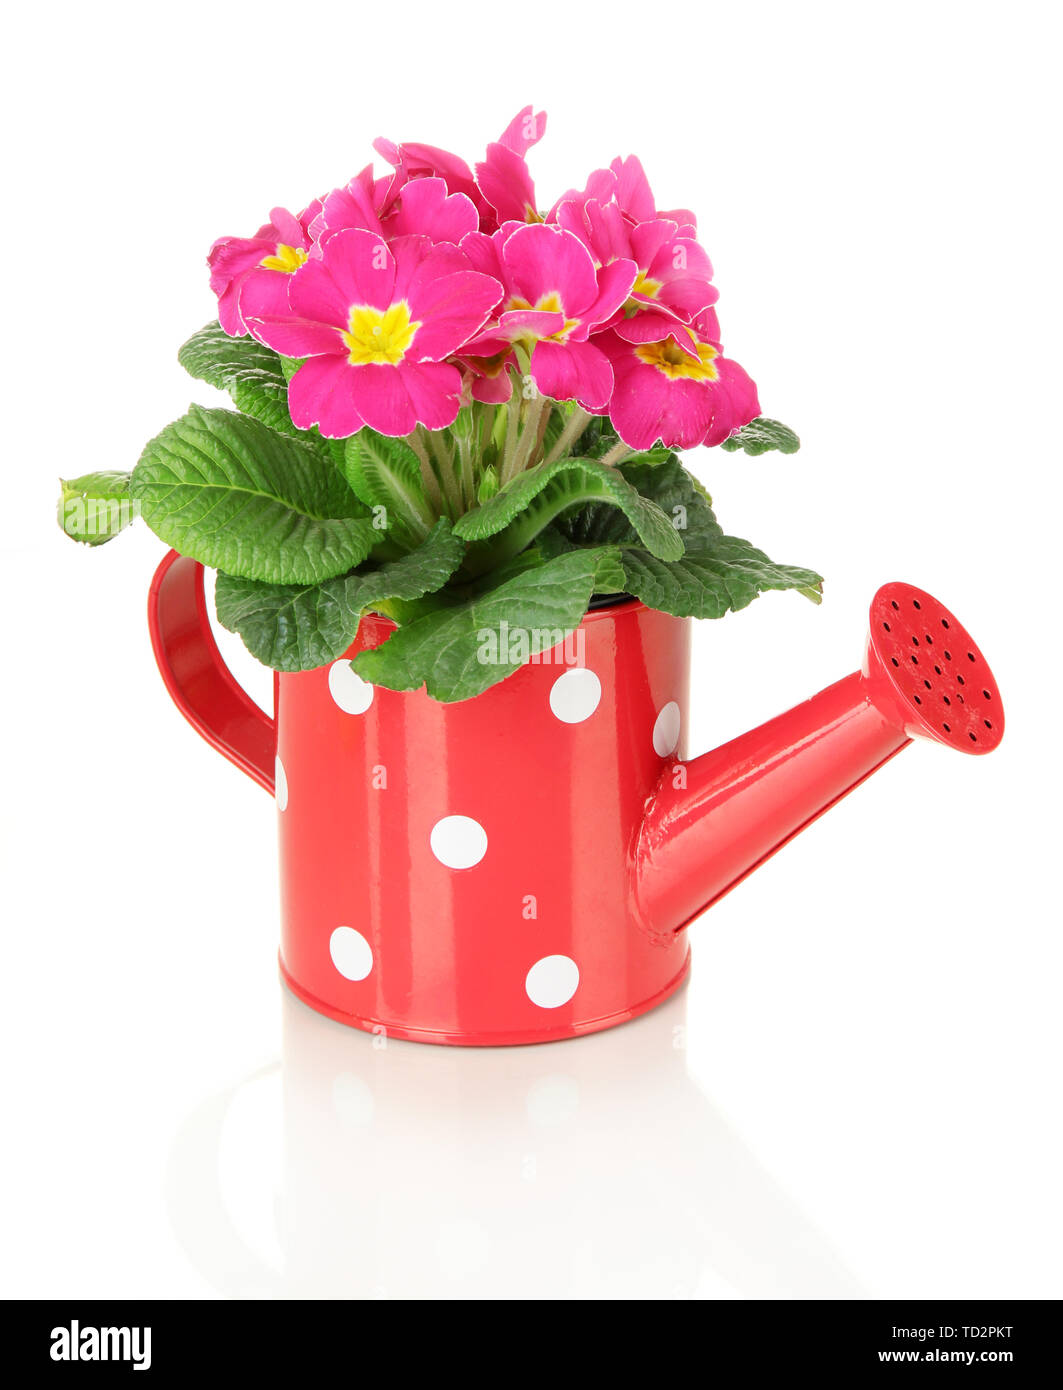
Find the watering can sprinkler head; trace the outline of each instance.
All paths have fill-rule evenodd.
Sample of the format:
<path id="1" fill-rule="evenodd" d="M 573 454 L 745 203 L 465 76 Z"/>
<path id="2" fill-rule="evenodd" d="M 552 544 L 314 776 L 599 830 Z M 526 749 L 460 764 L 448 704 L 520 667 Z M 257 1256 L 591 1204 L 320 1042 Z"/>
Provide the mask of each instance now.
<path id="1" fill-rule="evenodd" d="M 896 582 L 881 587 L 871 602 L 868 638 L 862 668 L 771 721 L 694 760 L 666 768 L 650 800 L 633 849 L 632 877 L 635 916 L 653 936 L 666 939 L 731 889 L 762 862 L 918 736 L 970 754 L 987 754 L 1001 742 L 1004 726 L 1002 702 L 990 667 L 963 625 L 937 599 L 912 585 Z"/>
<path id="2" fill-rule="evenodd" d="M 1003 708 L 994 677 L 982 653 L 965 628 L 937 599 L 907 583 L 885 584 L 875 595 L 869 613 L 869 634 L 863 674 L 867 681 L 869 698 L 887 715 L 890 710 L 909 738 L 922 736 L 969 754 L 985 754 L 998 747 L 1004 732 Z"/>

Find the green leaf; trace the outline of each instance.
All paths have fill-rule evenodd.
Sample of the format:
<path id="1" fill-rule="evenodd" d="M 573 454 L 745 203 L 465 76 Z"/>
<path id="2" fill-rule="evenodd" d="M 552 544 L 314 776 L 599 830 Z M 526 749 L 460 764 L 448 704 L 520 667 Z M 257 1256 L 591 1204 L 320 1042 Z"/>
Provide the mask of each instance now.
<path id="1" fill-rule="evenodd" d="M 344 454 L 344 441 L 323 438 L 316 427 L 301 431 L 291 420 L 288 403 L 288 383 L 303 361 L 281 356 L 250 337 L 232 338 L 216 322 L 212 322 L 191 337 L 179 350 L 178 359 L 191 375 L 227 392 L 238 409 L 281 433 L 310 442 L 329 458 L 342 467 Z"/>
<path id="2" fill-rule="evenodd" d="M 57 508 L 57 519 L 62 530 L 72 539 L 93 546 L 102 545 L 115 536 L 134 519 L 137 509 L 129 493 L 130 473 L 113 471 L 91 472 L 73 480 L 60 480 L 61 493 Z"/>
<path id="3" fill-rule="evenodd" d="M 460 518 L 455 528 L 457 534 L 470 541 L 481 541 L 505 532 L 505 536 L 483 553 L 484 569 L 522 549 L 557 516 L 575 506 L 597 500 L 619 509 L 648 551 L 665 560 L 677 559 L 683 552 L 683 540 L 655 502 L 639 493 L 619 470 L 588 458 L 567 458 L 535 466 L 518 475 L 489 500 Z"/>
<path id="4" fill-rule="evenodd" d="M 287 383 L 279 355 L 251 337 L 229 337 L 215 320 L 196 333 L 179 349 L 178 360 L 190 375 L 228 393 L 239 410 L 280 432 L 296 437 L 306 435 L 292 423 L 289 413 Z"/>
<path id="5" fill-rule="evenodd" d="M 721 443 L 721 448 L 730 452 L 744 450 L 748 455 L 756 456 L 772 450 L 786 454 L 796 453 L 800 447 L 799 437 L 793 430 L 780 422 L 766 417 L 757 417 Z"/>
<path id="6" fill-rule="evenodd" d="M 689 546 L 682 559 L 666 565 L 642 549 L 624 549 L 621 553 L 626 578 L 625 589 L 650 607 L 680 616 L 703 618 L 718 618 L 749 605 L 762 591 L 795 589 L 818 604 L 822 598 L 822 578 L 812 570 L 775 563 L 745 540 L 720 533 L 713 542 L 705 538 L 697 547 Z"/>
<path id="7" fill-rule="evenodd" d="M 371 508 L 383 508 L 388 536 L 400 544 L 417 544 L 431 532 L 435 519 L 425 496 L 417 456 L 404 440 L 381 435 L 365 427 L 345 441 L 344 469 L 349 485 L 362 502 Z"/>
<path id="8" fill-rule="evenodd" d="M 449 522 L 442 519 L 419 548 L 398 559 L 372 569 L 310 585 L 265 584 L 223 573 L 218 574 L 215 598 L 219 621 L 228 629 L 239 633 L 251 654 L 266 665 L 281 671 L 300 671 L 324 665 L 341 657 L 353 642 L 362 612 L 389 599 L 414 600 L 441 588 L 460 565 L 465 545 L 452 534 Z"/>
<path id="9" fill-rule="evenodd" d="M 311 583 L 345 573 L 364 559 L 379 536 L 361 505 L 337 471 L 309 443 L 281 435 L 254 419 L 233 412 L 195 407 L 149 442 L 133 472 L 130 489 L 147 524 L 165 541 L 183 554 L 233 575 L 274 583 Z"/>
<path id="10" fill-rule="evenodd" d="M 747 541 L 725 535 L 699 482 L 675 459 L 661 466 L 627 461 L 620 468 L 632 486 L 652 497 L 680 530 L 685 542 L 685 554 L 674 562 L 662 562 L 639 545 L 637 535 L 609 508 L 595 506 L 559 524 L 553 539 L 556 548 L 559 535 L 574 545 L 618 544 L 624 572 L 623 588 L 653 608 L 683 616 L 714 619 L 747 606 L 761 591 L 795 589 L 815 602 L 821 601 L 822 577 L 808 569 L 776 564 Z"/>
<path id="11" fill-rule="evenodd" d="M 618 470 L 630 486 L 644 498 L 651 500 L 681 537 L 685 548 L 689 548 L 703 530 L 719 531 L 708 494 L 697 480 L 683 468 L 673 453 L 668 460 L 661 462 L 644 462 L 640 456 L 623 461 Z M 561 519 L 560 527 L 569 538 L 579 544 L 619 543 L 636 544 L 639 537 L 623 515 L 610 506 L 592 504 L 575 515 Z"/>
<path id="12" fill-rule="evenodd" d="M 551 649 L 579 625 L 590 601 L 601 567 L 616 566 L 616 552 L 607 548 L 573 551 L 521 572 L 455 606 L 433 612 L 397 629 L 381 646 L 359 654 L 353 662 L 356 672 L 373 683 L 394 690 L 413 690 L 425 685 L 430 696 L 445 703 L 472 698 L 511 674 L 532 654 Z M 521 633 L 525 634 L 526 646 L 522 647 Z"/>

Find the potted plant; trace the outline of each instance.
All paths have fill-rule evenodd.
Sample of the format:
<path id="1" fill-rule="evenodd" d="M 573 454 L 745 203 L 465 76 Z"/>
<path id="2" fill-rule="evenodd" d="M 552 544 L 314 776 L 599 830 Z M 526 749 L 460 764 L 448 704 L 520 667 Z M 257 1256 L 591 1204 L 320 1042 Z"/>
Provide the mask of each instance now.
<path id="1" fill-rule="evenodd" d="M 525 156 L 545 131 L 545 116 L 525 107 L 475 166 L 430 145 L 375 142 L 389 170 L 363 172 L 295 213 L 277 207 L 253 236 L 218 239 L 208 259 L 219 315 L 180 349 L 183 367 L 231 396 L 235 411 L 194 406 L 149 443 L 131 473 L 95 473 L 63 484 L 59 520 L 72 538 L 99 545 L 138 515 L 171 548 L 151 589 L 151 632 L 162 671 L 181 708 L 207 737 L 277 796 L 281 825 L 284 975 L 304 1000 L 344 1021 L 431 1041 L 511 1042 L 573 1035 L 624 1020 L 668 995 L 686 972 L 685 921 L 716 892 L 688 890 L 669 856 L 706 824 L 682 757 L 689 618 L 719 618 L 774 588 L 821 600 L 820 575 L 780 563 L 719 527 L 706 490 L 677 450 L 796 451 L 796 434 L 761 414 L 755 383 L 723 350 L 712 269 L 688 210 L 659 210 L 638 159 L 618 159 L 548 205 L 535 193 Z M 276 676 L 276 719 L 263 717 L 221 666 L 203 608 L 202 566 L 217 569 L 216 614 Z M 715 857 L 732 876 L 780 841 L 774 822 L 760 839 Z M 865 748 L 841 757 L 831 796 L 868 769 Z M 904 691 L 890 726 L 893 738 L 913 706 Z"/>

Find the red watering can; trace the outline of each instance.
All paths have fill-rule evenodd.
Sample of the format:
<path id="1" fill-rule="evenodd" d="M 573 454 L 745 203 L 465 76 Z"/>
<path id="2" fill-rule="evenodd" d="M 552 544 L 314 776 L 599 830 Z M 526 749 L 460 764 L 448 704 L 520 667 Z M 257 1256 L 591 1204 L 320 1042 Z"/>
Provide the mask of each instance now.
<path id="1" fill-rule="evenodd" d="M 611 1027 L 650 1009 L 679 988 L 690 965 L 685 929 L 691 920 L 918 735 L 976 755 L 995 749 L 1005 728 L 1001 700 L 988 664 L 962 625 L 935 598 L 905 583 L 886 584 L 874 597 L 863 667 L 790 711 L 717 749 L 688 761 L 685 754 L 690 622 L 628 600 L 587 613 L 578 634 L 472 700 L 449 705 L 368 685 L 349 666 L 353 655 L 386 639 L 392 622 L 369 614 L 345 658 L 316 670 L 275 676 L 275 718 L 264 715 L 225 668 L 208 626 L 201 565 L 171 551 L 154 575 L 148 615 L 156 659 L 176 705 L 207 740 L 277 797 L 282 899 L 281 971 L 292 992 L 317 1011 L 359 1028 L 423 1042 L 484 1045 L 550 1041 Z"/>

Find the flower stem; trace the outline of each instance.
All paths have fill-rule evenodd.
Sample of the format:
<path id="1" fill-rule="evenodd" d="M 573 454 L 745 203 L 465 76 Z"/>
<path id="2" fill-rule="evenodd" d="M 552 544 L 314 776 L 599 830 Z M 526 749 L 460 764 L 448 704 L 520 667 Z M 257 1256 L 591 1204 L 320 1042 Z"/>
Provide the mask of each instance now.
<path id="1" fill-rule="evenodd" d="M 595 417 L 577 405 L 565 424 L 558 438 L 543 462 L 550 463 L 565 456 L 567 452 L 582 435 Z"/>
<path id="2" fill-rule="evenodd" d="M 524 421 L 519 440 L 511 458 L 507 460 L 500 482 L 503 486 L 527 467 L 542 436 L 539 432 L 545 414 L 548 419 L 549 402 L 537 393 L 527 404 Z"/>
<path id="3" fill-rule="evenodd" d="M 507 404 L 507 418 L 505 439 L 500 467 L 500 483 L 504 484 L 512 475 L 511 462 L 517 446 L 521 400 L 518 388 L 518 380 L 513 380 L 511 396 Z"/>
<path id="4" fill-rule="evenodd" d="M 600 460 L 601 463 L 612 466 L 620 462 L 636 451 L 619 440 Z"/>
<path id="5" fill-rule="evenodd" d="M 445 508 L 438 481 L 433 470 L 422 435 L 423 427 L 419 426 L 405 439 L 417 457 L 420 469 L 421 478 L 429 504 L 437 517 L 443 514 Z"/>
<path id="6" fill-rule="evenodd" d="M 459 433 L 456 438 L 458 451 L 460 482 L 465 510 L 471 509 L 476 503 L 476 488 L 474 468 L 472 439 L 468 433 Z"/>
<path id="7" fill-rule="evenodd" d="M 446 500 L 447 507 L 451 520 L 455 520 L 463 514 L 464 509 L 457 477 L 454 468 L 453 453 L 449 446 L 449 440 L 445 430 L 426 431 L 428 442 L 436 461 L 436 468 Z"/>

